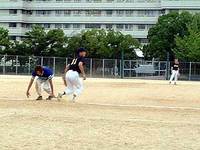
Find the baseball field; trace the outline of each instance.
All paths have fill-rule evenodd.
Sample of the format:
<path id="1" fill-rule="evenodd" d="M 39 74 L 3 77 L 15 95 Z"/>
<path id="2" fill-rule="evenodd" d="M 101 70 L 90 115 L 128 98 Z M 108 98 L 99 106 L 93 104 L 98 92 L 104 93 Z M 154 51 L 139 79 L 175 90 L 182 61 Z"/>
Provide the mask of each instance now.
<path id="1" fill-rule="evenodd" d="M 71 103 L 68 96 L 64 98 L 60 102 L 56 100 L 48 101 L 44 100 L 40 101 L 35 101 L 36 95 L 34 87 L 32 87 L 30 99 L 26 98 L 25 93 L 30 77 L 24 76 L 0 76 L 0 150 L 200 150 L 200 82 L 189 82 L 179 81 L 177 86 L 169 85 L 167 81 L 163 81 L 124 79 L 92 79 L 88 78 L 84 83 L 84 93 L 78 98 L 76 103 Z M 56 93 L 64 89 L 61 78 L 57 77 L 53 79 Z M 48 97 L 45 93 L 43 97 Z"/>

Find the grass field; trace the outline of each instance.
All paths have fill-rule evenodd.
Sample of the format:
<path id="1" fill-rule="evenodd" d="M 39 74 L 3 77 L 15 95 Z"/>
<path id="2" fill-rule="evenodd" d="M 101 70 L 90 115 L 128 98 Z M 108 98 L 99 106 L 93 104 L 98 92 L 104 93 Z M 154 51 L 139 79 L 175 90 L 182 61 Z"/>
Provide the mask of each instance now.
<path id="1" fill-rule="evenodd" d="M 169 85 L 167 81 L 135 80 L 93 79 L 88 79 L 84 83 L 85 89 L 82 95 L 77 99 L 77 103 L 70 103 L 67 97 L 60 102 L 55 100 L 51 101 L 35 101 L 36 96 L 34 86 L 31 90 L 32 95 L 30 99 L 26 98 L 25 93 L 30 77 L 16 76 L 0 76 L 0 150 L 200 150 L 200 82 L 179 82 L 177 86 Z M 64 88 L 59 77 L 54 79 L 56 93 Z"/>

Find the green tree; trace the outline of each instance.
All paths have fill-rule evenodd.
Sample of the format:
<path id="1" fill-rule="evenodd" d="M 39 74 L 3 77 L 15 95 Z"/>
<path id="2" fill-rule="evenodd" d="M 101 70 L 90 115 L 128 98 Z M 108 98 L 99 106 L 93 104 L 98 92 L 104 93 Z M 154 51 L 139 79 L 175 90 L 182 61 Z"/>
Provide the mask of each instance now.
<path id="1" fill-rule="evenodd" d="M 52 29 L 54 30 L 49 30 L 46 36 L 46 42 L 48 46 L 47 47 L 43 52 L 42 55 L 47 56 L 59 56 L 66 57 L 67 54 L 65 46 L 66 46 L 67 42 L 67 38 L 64 33 L 62 29 Z"/>
<path id="2" fill-rule="evenodd" d="M 24 42 L 27 46 L 28 50 L 32 52 L 33 55 L 38 56 L 42 56 L 43 52 L 46 50 L 48 45 L 46 39 L 46 33 L 43 27 L 39 26 L 33 26 L 31 31 L 30 31 L 25 34 L 26 36 L 25 40 L 24 41 Z"/>
<path id="3" fill-rule="evenodd" d="M 0 28 L 0 54 L 9 54 L 11 43 L 9 39 L 9 34 L 8 36 L 9 31 L 8 30 L 1 27 Z"/>
<path id="4" fill-rule="evenodd" d="M 177 36 L 176 39 L 176 46 L 177 46 L 174 50 L 174 52 L 179 59 L 187 61 L 200 61 L 200 14 L 196 14 L 195 16 L 194 14 L 191 24 L 188 26 L 189 34 L 184 36 L 185 37 Z"/>
<path id="5" fill-rule="evenodd" d="M 188 34 L 188 27 L 187 29 L 188 24 L 192 21 L 192 16 L 190 13 L 186 12 L 184 12 L 180 14 L 177 12 L 173 12 L 166 15 L 159 17 L 157 24 L 149 30 L 148 34 L 149 44 L 143 47 L 143 50 L 146 57 L 154 58 L 158 58 L 162 60 L 166 59 L 166 54 L 168 51 L 170 55 L 170 59 L 173 59 L 174 57 L 173 49 L 176 47 L 176 43 L 175 39 L 178 34 L 181 37 Z"/>

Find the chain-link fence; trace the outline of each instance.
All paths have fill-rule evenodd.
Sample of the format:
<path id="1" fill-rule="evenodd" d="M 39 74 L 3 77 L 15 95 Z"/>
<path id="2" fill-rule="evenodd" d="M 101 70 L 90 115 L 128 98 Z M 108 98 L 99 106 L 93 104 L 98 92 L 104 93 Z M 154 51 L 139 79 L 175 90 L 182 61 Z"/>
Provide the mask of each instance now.
<path id="1" fill-rule="evenodd" d="M 86 58 L 86 72 L 88 77 L 114 78 L 134 78 L 157 79 L 165 79 L 169 77 L 170 71 L 170 67 L 167 68 L 167 66 L 170 66 L 170 61 L 168 65 L 166 61 L 155 61 L 133 60 L 124 60 L 124 65 L 125 66 L 121 67 L 121 60 L 115 59 L 98 59 Z M 61 76 L 66 65 L 71 62 L 72 58 L 50 57 L 46 57 L 24 56 L 20 56 L 0 55 L 0 74 L 7 75 L 30 75 L 36 65 L 48 66 L 54 71 L 55 76 Z M 185 80 L 200 80 L 200 62 L 180 62 L 180 75 L 181 73 L 180 79 Z"/>

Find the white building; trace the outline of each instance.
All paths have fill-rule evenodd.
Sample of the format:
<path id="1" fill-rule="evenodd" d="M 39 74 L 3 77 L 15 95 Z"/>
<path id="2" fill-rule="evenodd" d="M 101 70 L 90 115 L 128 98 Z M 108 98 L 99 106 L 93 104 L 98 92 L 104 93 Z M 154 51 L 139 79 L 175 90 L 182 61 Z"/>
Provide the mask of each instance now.
<path id="1" fill-rule="evenodd" d="M 19 39 L 24 36 L 25 32 L 31 29 L 31 25 L 35 24 L 39 24 L 45 27 L 46 29 L 61 28 L 64 30 L 67 35 L 71 36 L 79 32 L 84 29 L 99 28 L 103 28 L 108 29 L 112 28 L 116 30 L 119 30 L 126 34 L 130 34 L 139 39 L 141 43 L 147 43 L 147 36 L 149 28 L 156 23 L 159 16 L 167 13 L 171 11 L 182 11 L 187 10 L 193 12 L 200 12 L 200 0 L 0 0 L 0 26 L 8 29 L 11 39 Z"/>

